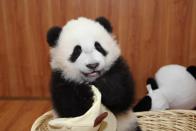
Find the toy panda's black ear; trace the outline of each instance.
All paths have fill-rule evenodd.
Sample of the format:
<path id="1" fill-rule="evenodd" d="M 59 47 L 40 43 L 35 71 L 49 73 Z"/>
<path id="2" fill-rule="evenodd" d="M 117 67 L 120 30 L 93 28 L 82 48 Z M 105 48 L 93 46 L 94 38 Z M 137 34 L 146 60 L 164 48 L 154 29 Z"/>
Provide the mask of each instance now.
<path id="1" fill-rule="evenodd" d="M 110 21 L 109 23 L 109 19 L 108 21 L 105 17 L 99 17 L 94 20 L 96 21 L 102 25 L 109 33 L 112 33 L 112 27 Z"/>
<path id="2" fill-rule="evenodd" d="M 133 111 L 136 112 L 147 111 L 151 110 L 152 104 L 152 100 L 150 96 L 146 96 L 142 98 L 136 105 L 135 107 L 134 105 Z"/>
<path id="3" fill-rule="evenodd" d="M 48 30 L 47 35 L 47 41 L 50 47 L 54 47 L 56 44 L 57 39 L 58 39 L 61 32 L 62 28 L 57 26 L 53 26 L 55 27 L 52 27 Z"/>
<path id="4" fill-rule="evenodd" d="M 189 66 L 187 69 L 187 70 L 196 80 L 196 66 Z"/>
<path id="5" fill-rule="evenodd" d="M 146 83 L 147 85 L 150 84 L 152 89 L 153 90 L 154 90 L 158 89 L 158 85 L 155 79 L 153 78 L 148 78 Z"/>

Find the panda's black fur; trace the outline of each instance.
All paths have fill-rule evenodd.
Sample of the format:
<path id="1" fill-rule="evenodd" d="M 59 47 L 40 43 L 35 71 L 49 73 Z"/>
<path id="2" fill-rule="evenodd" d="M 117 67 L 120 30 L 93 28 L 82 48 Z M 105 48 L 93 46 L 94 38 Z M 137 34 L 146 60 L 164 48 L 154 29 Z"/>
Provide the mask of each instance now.
<path id="1" fill-rule="evenodd" d="M 98 78 L 91 82 L 86 82 L 80 83 L 73 80 L 63 78 L 63 72 L 60 70 L 52 70 L 51 89 L 51 95 L 53 103 L 53 106 L 57 113 L 61 117 L 72 117 L 79 116 L 83 114 L 92 106 L 93 100 L 93 93 L 91 90 L 90 85 L 94 85 L 98 88 L 102 95 L 102 102 L 108 109 L 112 111 L 115 115 L 123 113 L 127 111 L 131 108 L 133 102 L 134 96 L 134 82 L 128 67 L 126 63 L 120 55 L 115 61 L 111 68 Z M 53 27 L 48 31 L 47 38 L 48 43 L 51 47 L 55 47 L 56 42 L 61 32 L 61 28 L 57 27 Z M 96 19 L 97 23 L 98 22 L 110 33 L 112 32 L 112 28 L 108 20 L 102 17 Z M 79 46 L 75 47 L 70 59 L 71 62 L 75 62 L 75 61 L 80 54 L 80 50 L 81 50 Z M 103 56 L 107 56 L 107 52 L 101 46 L 98 42 L 95 42 L 95 47 Z M 141 129 L 137 128 L 138 131 Z"/>
<path id="2" fill-rule="evenodd" d="M 127 66 L 124 61 L 120 56 L 116 61 L 115 63 L 110 70 L 106 72 L 99 78 L 93 82 L 87 84 L 83 83 L 79 83 L 69 80 L 64 79 L 61 71 L 56 70 L 52 72 L 51 88 L 52 98 L 55 109 L 61 117 L 72 117 L 81 115 L 85 113 L 91 106 L 93 102 L 92 98 L 93 94 L 89 86 L 90 85 L 95 85 L 100 91 L 102 95 L 102 103 L 114 113 L 120 113 L 125 111 L 129 109 L 133 101 L 134 92 L 133 88 L 134 84 L 132 77 Z M 67 104 L 62 104 L 65 103 Z"/>
<path id="3" fill-rule="evenodd" d="M 74 117 L 79 116 L 85 113 L 91 106 L 93 102 L 93 94 L 89 86 L 89 85 L 82 83 L 84 84 L 80 84 L 76 82 L 68 80 L 65 80 L 62 76 L 62 72 L 57 70 L 52 72 L 51 89 L 52 98 L 54 107 L 60 117 Z"/>
<path id="4" fill-rule="evenodd" d="M 134 83 L 131 75 L 130 74 L 128 67 L 124 60 L 123 61 L 122 57 L 119 57 L 109 71 L 105 72 L 105 74 L 96 80 L 91 84 L 94 84 L 99 89 L 102 95 L 102 103 L 108 107 L 113 113 L 120 113 L 125 111 L 129 109 L 132 104 L 133 100 L 134 92 Z"/>

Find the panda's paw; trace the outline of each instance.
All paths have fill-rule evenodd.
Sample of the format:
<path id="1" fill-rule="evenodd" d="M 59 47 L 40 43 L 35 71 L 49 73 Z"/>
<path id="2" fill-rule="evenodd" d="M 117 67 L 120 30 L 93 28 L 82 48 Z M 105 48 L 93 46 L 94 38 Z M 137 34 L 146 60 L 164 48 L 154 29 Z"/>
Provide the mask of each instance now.
<path id="1" fill-rule="evenodd" d="M 93 99 L 93 92 L 90 86 L 86 85 L 82 85 L 78 87 L 77 86 L 76 93 L 76 98 L 78 101 L 78 105 L 79 103 L 80 108 L 87 111 L 92 105 L 94 100 Z"/>

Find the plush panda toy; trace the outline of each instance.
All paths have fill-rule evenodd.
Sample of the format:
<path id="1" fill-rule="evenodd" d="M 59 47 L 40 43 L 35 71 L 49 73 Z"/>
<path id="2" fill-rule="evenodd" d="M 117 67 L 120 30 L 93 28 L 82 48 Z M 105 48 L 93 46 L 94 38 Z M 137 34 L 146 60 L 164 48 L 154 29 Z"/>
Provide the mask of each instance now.
<path id="1" fill-rule="evenodd" d="M 157 73 L 155 75 L 155 79 L 150 77 L 147 81 L 147 85 L 148 95 L 143 98 L 134 108 L 134 111 L 143 111 L 154 110 L 175 109 L 192 109 L 196 107 L 196 66 L 190 66 L 187 68 L 183 66 L 177 65 L 168 65 L 159 69 Z"/>
<path id="2" fill-rule="evenodd" d="M 112 28 L 110 23 L 105 17 L 100 17 L 95 20 L 93 20 L 81 17 L 70 21 L 63 27 L 53 27 L 48 31 L 47 38 L 50 47 L 51 61 L 52 74 L 51 85 L 51 94 L 54 108 L 59 117 L 74 117 L 79 116 L 85 113 L 92 106 L 93 100 L 93 94 L 90 86 L 94 85 L 98 88 L 101 93 L 102 97 L 102 102 L 108 109 L 114 113 L 117 118 L 118 124 L 118 131 L 131 131 L 140 130 L 136 122 L 136 118 L 132 112 L 131 106 L 133 101 L 134 93 L 134 83 L 128 67 L 127 65 L 121 56 L 121 52 L 118 44 L 115 38 L 112 34 Z"/>

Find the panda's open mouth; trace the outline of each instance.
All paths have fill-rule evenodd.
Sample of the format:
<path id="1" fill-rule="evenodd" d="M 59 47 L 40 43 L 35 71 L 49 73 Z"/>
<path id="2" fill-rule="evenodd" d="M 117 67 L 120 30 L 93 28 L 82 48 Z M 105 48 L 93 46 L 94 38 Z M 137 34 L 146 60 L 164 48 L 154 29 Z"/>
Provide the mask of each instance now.
<path id="1" fill-rule="evenodd" d="M 100 75 L 100 71 L 92 71 L 94 72 L 86 73 L 82 72 L 82 74 L 86 77 L 96 77 Z"/>

